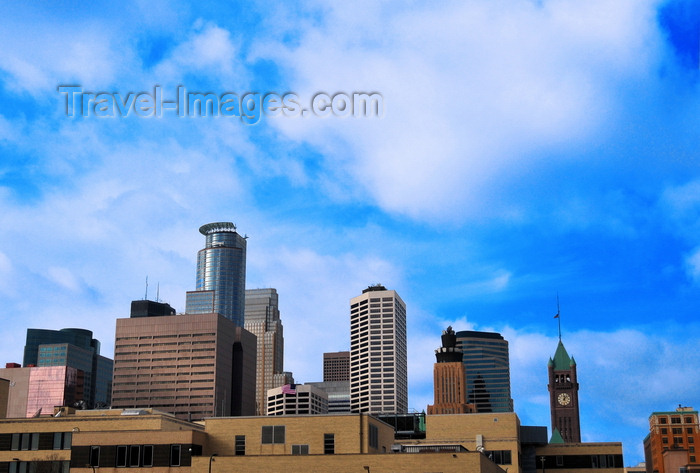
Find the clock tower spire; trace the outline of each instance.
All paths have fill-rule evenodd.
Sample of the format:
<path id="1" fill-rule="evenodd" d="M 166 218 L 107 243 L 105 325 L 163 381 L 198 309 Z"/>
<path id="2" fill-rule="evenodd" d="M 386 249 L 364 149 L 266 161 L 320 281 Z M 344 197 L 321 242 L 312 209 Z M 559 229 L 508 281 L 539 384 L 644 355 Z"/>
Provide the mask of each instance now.
<path id="1" fill-rule="evenodd" d="M 577 379 L 576 363 L 573 357 L 569 357 L 560 337 L 554 357 L 549 359 L 548 366 L 549 383 L 548 388 L 550 395 L 550 406 L 553 438 L 556 430 L 559 434 L 564 443 L 581 443 L 578 394 L 579 386 Z"/>

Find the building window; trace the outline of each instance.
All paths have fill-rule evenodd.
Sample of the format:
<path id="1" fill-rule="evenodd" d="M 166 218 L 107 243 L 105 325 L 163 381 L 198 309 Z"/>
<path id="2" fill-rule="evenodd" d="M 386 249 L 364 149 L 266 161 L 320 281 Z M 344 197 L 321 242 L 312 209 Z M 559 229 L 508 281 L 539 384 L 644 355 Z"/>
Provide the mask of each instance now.
<path id="1" fill-rule="evenodd" d="M 181 445 L 171 445 L 170 454 L 170 466 L 180 466 L 181 458 Z"/>
<path id="2" fill-rule="evenodd" d="M 115 463 L 116 467 L 126 467 L 127 465 L 127 446 L 123 445 L 119 445 L 116 449 L 116 459 Z"/>
<path id="3" fill-rule="evenodd" d="M 671 419 L 671 423 L 674 424 L 680 424 L 681 422 L 681 418 L 679 417 L 672 417 Z"/>
<path id="4" fill-rule="evenodd" d="M 674 428 L 672 429 L 672 433 L 676 435 L 681 434 L 682 434 L 682 428 L 678 427 L 679 428 Z"/>
<path id="5" fill-rule="evenodd" d="M 153 465 L 153 445 L 144 445 L 143 448 L 143 463 L 142 463 L 144 467 L 152 467 Z"/>
<path id="6" fill-rule="evenodd" d="M 687 434 L 691 434 L 693 433 L 693 429 L 689 427 L 690 428 L 686 428 L 686 432 Z"/>
<path id="7" fill-rule="evenodd" d="M 690 436 L 692 437 L 688 437 L 688 443 L 690 444 L 694 443 L 694 437 Z"/>
<path id="8" fill-rule="evenodd" d="M 53 449 L 57 450 L 60 449 L 71 449 L 72 433 L 70 432 L 56 432 L 54 434 L 53 445 Z"/>
<path id="9" fill-rule="evenodd" d="M 39 433 L 13 433 L 11 439 L 11 450 L 38 450 L 39 437 Z"/>
<path id="10" fill-rule="evenodd" d="M 693 423 L 693 421 L 692 417 L 685 417 L 685 423 L 689 423 L 687 424 Z"/>
<path id="11" fill-rule="evenodd" d="M 235 438 L 235 455 L 237 456 L 241 456 L 245 455 L 245 436 L 243 435 L 236 435 Z"/>
<path id="12" fill-rule="evenodd" d="M 495 451 L 491 451 L 485 452 L 486 456 L 495 463 L 500 465 L 507 464 L 512 464 L 512 456 L 510 450 L 497 450 Z M 557 456 L 556 462 L 558 462 L 561 456 Z M 561 462 L 563 463 L 563 456 Z"/>
<path id="13" fill-rule="evenodd" d="M 664 444 L 668 444 L 668 438 L 664 437 L 662 439 L 662 443 Z"/>
<path id="14" fill-rule="evenodd" d="M 99 465 L 100 453 L 100 447 L 98 446 L 91 446 L 90 448 L 89 465 L 92 466 L 97 467 L 101 465 Z"/>
<path id="15" fill-rule="evenodd" d="M 262 444 L 285 444 L 285 426 L 262 426 Z"/>
<path id="16" fill-rule="evenodd" d="M 667 424 L 667 418 L 663 417 L 661 418 L 659 418 L 659 423 L 662 424 Z"/>
<path id="17" fill-rule="evenodd" d="M 133 445 L 129 447 L 129 467 L 139 467 L 141 459 L 141 445 Z"/>
<path id="18" fill-rule="evenodd" d="M 309 451 L 308 445 L 292 445 L 292 455 L 308 455 Z"/>
<path id="19" fill-rule="evenodd" d="M 564 465 L 563 455 L 557 455 L 556 458 L 556 466 L 561 467 Z"/>
<path id="20" fill-rule="evenodd" d="M 369 446 L 372 448 L 377 449 L 378 447 L 378 428 L 374 425 L 370 425 L 369 428 Z"/>
<path id="21" fill-rule="evenodd" d="M 690 463 L 695 463 L 696 461 L 696 457 L 694 456 L 690 456 L 689 459 Z"/>
<path id="22" fill-rule="evenodd" d="M 328 433 L 324 434 L 324 454 L 333 454 L 335 453 L 335 449 L 334 434 L 332 433 Z"/>
<path id="23" fill-rule="evenodd" d="M 668 429 L 666 428 L 661 428 L 661 434 L 666 434 L 668 433 Z"/>

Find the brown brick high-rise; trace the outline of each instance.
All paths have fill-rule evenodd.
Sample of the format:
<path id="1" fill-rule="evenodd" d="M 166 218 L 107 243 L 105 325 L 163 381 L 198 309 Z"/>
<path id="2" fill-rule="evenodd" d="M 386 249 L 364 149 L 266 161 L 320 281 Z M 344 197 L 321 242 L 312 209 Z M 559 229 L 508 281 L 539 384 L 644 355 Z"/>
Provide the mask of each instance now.
<path id="1" fill-rule="evenodd" d="M 437 362 L 434 366 L 434 405 L 428 405 L 428 414 L 450 414 L 476 412 L 474 406 L 466 403 L 466 378 L 462 361 L 462 352 L 456 346 L 456 336 L 451 326 L 442 333 L 442 347 L 435 351 Z"/>

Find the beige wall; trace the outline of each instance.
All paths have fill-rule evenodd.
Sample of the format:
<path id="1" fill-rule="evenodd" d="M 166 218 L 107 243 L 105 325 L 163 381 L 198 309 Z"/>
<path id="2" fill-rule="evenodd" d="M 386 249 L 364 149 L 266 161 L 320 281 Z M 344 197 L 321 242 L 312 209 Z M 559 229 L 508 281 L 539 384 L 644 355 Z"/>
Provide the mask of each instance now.
<path id="1" fill-rule="evenodd" d="M 246 455 L 280 455 L 291 454 L 292 445 L 309 445 L 309 454 L 324 454 L 324 433 L 333 433 L 335 437 L 335 454 L 342 454 L 368 452 L 373 453 L 390 452 L 394 440 L 392 427 L 367 415 L 349 415 L 281 416 L 234 418 L 214 418 L 205 420 L 206 431 L 209 436 L 208 449 L 205 448 L 204 455 L 215 453 L 221 456 L 233 455 L 235 448 L 235 435 L 244 435 L 246 439 Z M 274 425 L 285 425 L 285 444 L 261 444 L 262 426 L 271 426 Z M 369 448 L 369 436 L 368 431 L 370 423 L 378 428 L 378 449 Z"/>
<path id="2" fill-rule="evenodd" d="M 0 368 L 0 377 L 10 381 L 9 385 L 7 409 L 6 414 L 6 418 L 22 418 L 26 417 L 27 404 L 27 400 L 29 389 L 29 380 L 31 368 Z"/>
<path id="3" fill-rule="evenodd" d="M 483 439 L 483 447 L 487 450 L 511 450 L 512 465 L 506 465 L 510 473 L 520 473 L 519 456 L 520 451 L 519 440 L 520 421 L 515 413 L 471 413 L 469 414 L 441 415 L 426 415 L 426 436 L 425 443 L 432 443 L 447 442 L 459 444 L 472 451 L 477 451 L 477 436 L 481 435 Z"/>
<path id="4" fill-rule="evenodd" d="M 212 473 L 244 472 L 249 473 L 289 472 L 298 473 L 339 473 L 352 472 L 385 473 L 389 472 L 402 473 L 420 473 L 431 472 L 454 473 L 504 473 L 503 470 L 476 452 L 451 453 L 393 454 L 300 455 L 291 455 L 263 457 L 259 456 L 216 457 L 212 463 Z M 193 457 L 192 472 L 208 473 L 209 456 Z"/>

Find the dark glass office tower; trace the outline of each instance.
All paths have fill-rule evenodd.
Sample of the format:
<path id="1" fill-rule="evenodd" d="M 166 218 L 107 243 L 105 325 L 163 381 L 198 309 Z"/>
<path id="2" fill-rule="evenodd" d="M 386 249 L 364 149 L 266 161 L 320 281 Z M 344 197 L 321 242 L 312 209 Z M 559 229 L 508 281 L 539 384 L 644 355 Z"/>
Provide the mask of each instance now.
<path id="1" fill-rule="evenodd" d="M 236 226 L 230 222 L 217 222 L 201 226 L 199 230 L 206 238 L 206 247 L 198 252 L 197 265 L 196 290 L 187 292 L 186 303 L 186 314 L 219 313 L 242 328 L 244 324 L 246 257 L 246 239 L 236 232 Z"/>
<path id="2" fill-rule="evenodd" d="M 461 331 L 456 333 L 457 339 L 457 347 L 462 350 L 463 354 L 462 358 L 466 376 L 467 388 L 467 403 L 476 405 L 476 412 L 513 412 L 513 401 L 511 397 L 508 342 L 498 333 L 491 332 Z"/>
<path id="3" fill-rule="evenodd" d="M 66 328 L 61 330 L 38 329 L 28 329 L 23 363 L 25 367 L 32 366 L 42 367 L 57 366 L 67 366 L 81 371 L 80 375 L 84 380 L 84 386 L 82 394 L 75 399 L 84 401 L 87 407 L 110 405 L 111 400 L 113 365 L 113 360 L 100 355 L 100 342 L 93 338 L 93 334 L 90 330 L 75 328 Z"/>

